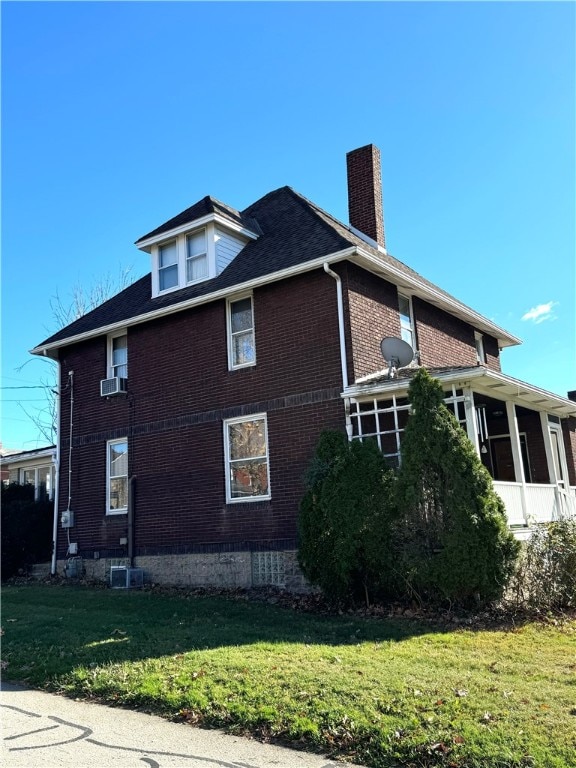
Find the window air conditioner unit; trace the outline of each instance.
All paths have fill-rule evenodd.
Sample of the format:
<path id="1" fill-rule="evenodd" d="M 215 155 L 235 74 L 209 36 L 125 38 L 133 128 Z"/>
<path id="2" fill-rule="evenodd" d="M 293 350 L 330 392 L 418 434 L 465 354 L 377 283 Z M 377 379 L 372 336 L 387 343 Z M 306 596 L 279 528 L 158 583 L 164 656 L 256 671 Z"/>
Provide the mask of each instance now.
<path id="1" fill-rule="evenodd" d="M 100 381 L 101 397 L 109 396 L 127 392 L 127 379 L 118 377 L 112 377 L 114 378 L 105 379 Z"/>
<path id="2" fill-rule="evenodd" d="M 120 589 L 126 589 L 139 587 L 143 586 L 143 569 L 141 568 L 124 566 L 111 566 L 110 573 L 110 584 L 111 588 Z"/>

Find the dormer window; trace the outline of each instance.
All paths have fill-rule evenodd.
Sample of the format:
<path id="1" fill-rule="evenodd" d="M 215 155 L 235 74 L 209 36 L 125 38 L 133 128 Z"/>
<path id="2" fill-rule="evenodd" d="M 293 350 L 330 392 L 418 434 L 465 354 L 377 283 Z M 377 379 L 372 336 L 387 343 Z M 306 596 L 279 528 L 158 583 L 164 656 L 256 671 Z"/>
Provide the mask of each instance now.
<path id="1" fill-rule="evenodd" d="M 258 239 L 259 231 L 253 219 L 244 220 L 242 214 L 210 197 L 206 197 L 193 206 L 138 240 L 136 246 L 152 255 L 152 298 L 215 278 L 221 274 L 249 242 Z"/>
<path id="2" fill-rule="evenodd" d="M 158 266 L 159 290 L 164 291 L 178 286 L 179 281 L 178 274 L 178 258 L 177 241 L 175 240 L 159 246 L 158 253 Z"/>
<path id="3" fill-rule="evenodd" d="M 186 237 L 186 278 L 188 283 L 208 278 L 209 274 L 208 265 L 208 258 L 206 238 L 206 230 L 203 229 Z"/>

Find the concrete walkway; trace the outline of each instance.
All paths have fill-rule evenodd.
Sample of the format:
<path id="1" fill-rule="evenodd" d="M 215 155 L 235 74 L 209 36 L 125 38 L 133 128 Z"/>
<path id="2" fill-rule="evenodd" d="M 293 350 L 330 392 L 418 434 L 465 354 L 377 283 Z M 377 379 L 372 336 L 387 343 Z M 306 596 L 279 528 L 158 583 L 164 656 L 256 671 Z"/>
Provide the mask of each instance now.
<path id="1" fill-rule="evenodd" d="M 7 768 L 106 768 L 110 766 L 126 768 L 342 768 L 343 764 L 334 762 L 320 756 L 261 743 L 183 724 L 169 722 L 161 718 L 137 712 L 74 700 L 2 682 L 0 697 L 2 736 L 1 765 Z"/>

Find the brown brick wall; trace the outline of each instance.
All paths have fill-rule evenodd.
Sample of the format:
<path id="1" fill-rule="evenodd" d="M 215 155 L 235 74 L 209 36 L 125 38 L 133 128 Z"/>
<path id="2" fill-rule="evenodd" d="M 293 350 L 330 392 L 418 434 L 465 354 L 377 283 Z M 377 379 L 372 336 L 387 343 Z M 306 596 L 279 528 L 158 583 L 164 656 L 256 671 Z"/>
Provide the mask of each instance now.
<path id="1" fill-rule="evenodd" d="M 380 341 L 387 336 L 398 336 L 400 332 L 397 292 L 396 286 L 381 279 L 352 264 L 346 264 L 342 270 L 345 316 L 347 320 L 347 336 L 348 364 L 350 383 L 363 376 L 385 368 L 386 364 L 380 350 Z"/>
<path id="2" fill-rule="evenodd" d="M 336 294 L 335 280 L 321 271 L 256 290 L 254 297 L 257 366 L 228 372 L 224 300 L 137 326 L 128 333 L 129 394 L 106 398 L 99 397 L 99 380 L 106 376 L 106 337 L 69 347 L 62 355 L 62 384 L 68 382 L 68 370 L 74 370 L 74 393 L 71 509 L 76 513 L 76 525 L 70 532 L 70 539 L 78 543 L 81 551 L 111 550 L 110 557 L 126 554 L 120 539 L 127 536 L 127 515 L 105 516 L 106 440 L 129 435 L 130 472 L 136 475 L 135 518 L 135 549 L 249 541 L 295 539 L 298 502 L 303 492 L 302 479 L 322 428 L 344 428 Z M 268 413 L 271 501 L 225 504 L 223 419 L 258 412 Z M 66 508 L 68 493 L 68 435 L 70 390 L 62 397 L 62 447 L 60 509 Z M 64 557 L 66 533 L 59 530 L 59 555 Z"/>
<path id="3" fill-rule="evenodd" d="M 420 355 L 421 364 L 428 367 L 439 367 L 455 365 L 466 366 L 475 366 L 477 362 L 474 333 L 474 328 L 469 324 L 414 296 L 413 303 L 414 322 L 416 326 L 417 344 Z M 484 336 L 484 347 L 487 359 L 486 365 L 493 370 L 500 370 L 500 366 L 497 341 L 489 336 Z"/>
<path id="4" fill-rule="evenodd" d="M 397 287 L 351 264 L 347 264 L 340 269 L 345 289 L 345 316 L 349 318 L 347 330 L 347 348 L 353 352 L 348 358 L 350 381 L 385 368 L 385 364 L 380 351 L 380 341 L 386 336 L 400 336 L 400 326 Z M 477 362 L 473 327 L 426 302 L 414 296 L 413 301 L 414 322 L 416 327 L 417 348 L 420 353 L 422 365 L 429 367 L 456 366 L 475 366 Z M 488 367 L 494 370 L 500 370 L 499 351 L 496 339 L 484 335 L 484 345 Z"/>

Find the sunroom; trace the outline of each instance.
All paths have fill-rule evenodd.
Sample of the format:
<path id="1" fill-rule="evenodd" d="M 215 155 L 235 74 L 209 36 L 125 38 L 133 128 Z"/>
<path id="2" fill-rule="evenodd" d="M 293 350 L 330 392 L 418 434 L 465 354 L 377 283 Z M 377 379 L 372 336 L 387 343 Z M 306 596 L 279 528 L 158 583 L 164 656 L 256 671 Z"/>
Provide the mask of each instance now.
<path id="1" fill-rule="evenodd" d="M 430 374 L 440 382 L 445 393 L 445 403 L 461 424 L 493 479 L 495 489 L 504 502 L 509 524 L 521 538 L 534 524 L 576 516 L 576 475 L 575 458 L 576 403 L 482 366 L 429 369 Z M 343 392 L 347 408 L 347 430 L 351 439 L 376 438 L 380 448 L 391 464 L 396 466 L 400 463 L 402 437 L 409 415 L 408 387 L 416 368 L 397 370 L 393 379 L 386 373 L 373 375 L 358 381 Z"/>

